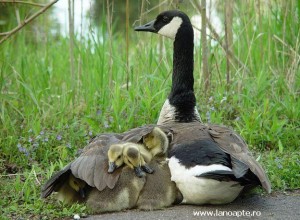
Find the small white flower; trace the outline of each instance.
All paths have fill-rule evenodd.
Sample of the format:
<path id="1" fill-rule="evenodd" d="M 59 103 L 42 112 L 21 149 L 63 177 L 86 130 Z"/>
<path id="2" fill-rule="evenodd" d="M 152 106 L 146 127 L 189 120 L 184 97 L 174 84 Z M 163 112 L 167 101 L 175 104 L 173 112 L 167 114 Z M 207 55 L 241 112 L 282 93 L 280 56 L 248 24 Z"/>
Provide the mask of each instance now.
<path id="1" fill-rule="evenodd" d="M 80 218 L 81 217 L 77 214 L 75 214 L 73 218 L 75 220 L 79 220 Z"/>

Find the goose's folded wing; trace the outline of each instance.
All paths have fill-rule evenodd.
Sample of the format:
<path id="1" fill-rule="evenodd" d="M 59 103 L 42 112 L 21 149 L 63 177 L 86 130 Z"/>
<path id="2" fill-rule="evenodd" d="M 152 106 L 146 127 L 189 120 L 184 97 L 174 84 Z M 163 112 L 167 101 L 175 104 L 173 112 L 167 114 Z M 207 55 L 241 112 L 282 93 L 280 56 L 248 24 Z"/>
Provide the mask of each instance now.
<path id="1" fill-rule="evenodd" d="M 246 172 L 248 167 L 258 178 L 260 181 L 262 186 L 267 192 L 271 193 L 271 185 L 269 180 L 264 170 L 258 162 L 254 158 L 249 150 L 247 145 L 243 139 L 238 135 L 230 129 L 226 127 L 215 125 L 209 125 L 209 133 L 215 142 L 218 143 L 222 150 L 227 153 L 232 157 L 232 167 L 234 174 L 238 177 L 242 175 Z"/>

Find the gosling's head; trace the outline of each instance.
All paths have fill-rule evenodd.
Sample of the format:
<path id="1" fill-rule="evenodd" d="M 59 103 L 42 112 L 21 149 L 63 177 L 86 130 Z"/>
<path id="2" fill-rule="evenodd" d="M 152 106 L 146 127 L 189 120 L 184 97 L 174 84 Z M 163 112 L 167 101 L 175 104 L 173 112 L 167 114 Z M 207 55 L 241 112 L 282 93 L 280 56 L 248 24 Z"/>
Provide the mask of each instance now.
<path id="1" fill-rule="evenodd" d="M 124 144 L 113 144 L 115 145 L 111 145 L 108 151 L 108 156 L 109 164 L 108 173 L 113 173 L 115 169 L 121 166 L 124 162 L 123 156 L 123 152 Z"/>
<path id="2" fill-rule="evenodd" d="M 123 153 L 124 161 L 124 163 L 132 169 L 134 169 L 135 172 L 138 177 L 142 177 L 146 175 L 142 170 L 141 167 L 142 156 L 138 147 L 137 144 L 130 143 L 129 145 L 129 143 L 125 145 Z"/>
<path id="3" fill-rule="evenodd" d="M 168 148 L 169 144 L 169 140 L 166 134 L 158 127 L 154 127 L 152 131 L 148 134 L 143 137 L 143 143 L 149 150 L 153 156 L 160 154 L 165 154 Z"/>
<path id="4" fill-rule="evenodd" d="M 69 177 L 69 182 L 68 182 L 71 188 L 75 190 L 75 191 L 79 193 L 82 198 L 85 198 L 85 193 L 84 189 L 86 185 L 86 182 L 80 179 L 75 177 L 71 174 Z"/>
<path id="5" fill-rule="evenodd" d="M 141 165 L 141 156 L 139 148 L 135 145 L 137 144 L 126 144 L 124 148 L 123 155 L 125 165 L 126 163 L 130 168 L 134 169 L 134 167 L 142 166 Z"/>

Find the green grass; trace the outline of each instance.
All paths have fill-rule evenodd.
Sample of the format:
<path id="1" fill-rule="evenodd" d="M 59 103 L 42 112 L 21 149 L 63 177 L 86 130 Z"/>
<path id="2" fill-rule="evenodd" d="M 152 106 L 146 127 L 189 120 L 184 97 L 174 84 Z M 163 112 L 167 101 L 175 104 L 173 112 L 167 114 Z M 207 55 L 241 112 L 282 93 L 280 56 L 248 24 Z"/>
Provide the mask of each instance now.
<path id="1" fill-rule="evenodd" d="M 45 39 L 28 40 L 26 33 L 21 32 L 0 47 L 0 146 L 0 195 L 6 195 L 0 202 L 1 207 L 0 216 L 16 219 L 20 217 L 49 219 L 69 217 L 76 213 L 89 213 L 86 207 L 81 205 L 68 206 L 61 204 L 50 198 L 44 201 L 39 198 L 41 185 L 56 171 L 75 158 L 79 149 L 83 148 L 93 135 L 103 132 L 121 132 L 145 124 L 155 123 L 161 107 L 166 99 L 171 84 L 172 50 L 172 41 L 164 40 L 165 52 L 161 57 L 158 49 L 159 37 L 145 33 L 132 33 L 130 44 L 130 68 L 129 75 L 130 87 L 126 90 L 126 58 L 124 37 L 120 34 L 115 34 L 112 39 L 112 51 L 113 65 L 109 61 L 109 40 L 104 30 L 100 30 L 96 39 L 89 37 L 86 42 L 76 41 L 74 55 L 76 62 L 76 76 L 73 80 L 70 73 L 69 56 L 69 40 L 63 37 L 55 38 L 50 35 Z M 226 61 L 224 53 L 220 46 L 211 47 L 210 63 L 211 67 L 211 86 L 209 91 L 203 91 L 201 74 L 201 56 L 199 46 L 195 51 L 195 89 L 200 113 L 204 122 L 223 124 L 230 126 L 244 137 L 254 154 L 267 170 L 274 190 L 296 189 L 300 187 L 299 176 L 300 101 L 299 97 L 300 79 L 299 62 L 296 58 L 300 53 L 294 54 L 271 37 L 275 34 L 284 39 L 297 52 L 300 47 L 292 43 L 299 41 L 299 28 L 295 28 L 284 34 L 280 25 L 281 20 L 274 19 L 276 12 L 269 23 L 268 19 L 263 20 L 261 29 L 265 31 L 263 35 L 252 28 L 256 23 L 253 18 L 246 28 L 235 27 L 234 32 L 238 34 L 234 48 L 235 54 L 252 72 L 246 73 L 240 68 L 232 70 L 230 90 L 226 85 Z M 262 54 L 260 39 L 265 46 Z M 299 22 L 288 20 L 299 27 Z M 240 25 L 248 21 L 241 19 Z"/>

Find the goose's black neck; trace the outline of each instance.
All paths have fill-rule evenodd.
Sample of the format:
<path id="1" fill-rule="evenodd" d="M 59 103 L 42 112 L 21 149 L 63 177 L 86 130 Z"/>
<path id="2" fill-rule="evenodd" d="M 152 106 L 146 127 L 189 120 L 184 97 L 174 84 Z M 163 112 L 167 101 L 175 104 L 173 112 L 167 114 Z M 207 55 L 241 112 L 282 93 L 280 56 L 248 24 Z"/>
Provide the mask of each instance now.
<path id="1" fill-rule="evenodd" d="M 194 87 L 193 89 L 194 82 L 193 71 L 194 61 L 193 48 L 194 50 L 193 35 L 193 30 L 190 22 L 183 22 L 176 35 L 174 43 L 173 65 L 172 86 L 171 92 L 169 95 L 169 103 L 176 108 L 175 117 L 175 121 L 182 122 L 189 122 L 199 120 L 198 115 L 195 114 L 196 99 L 194 93 Z"/>

